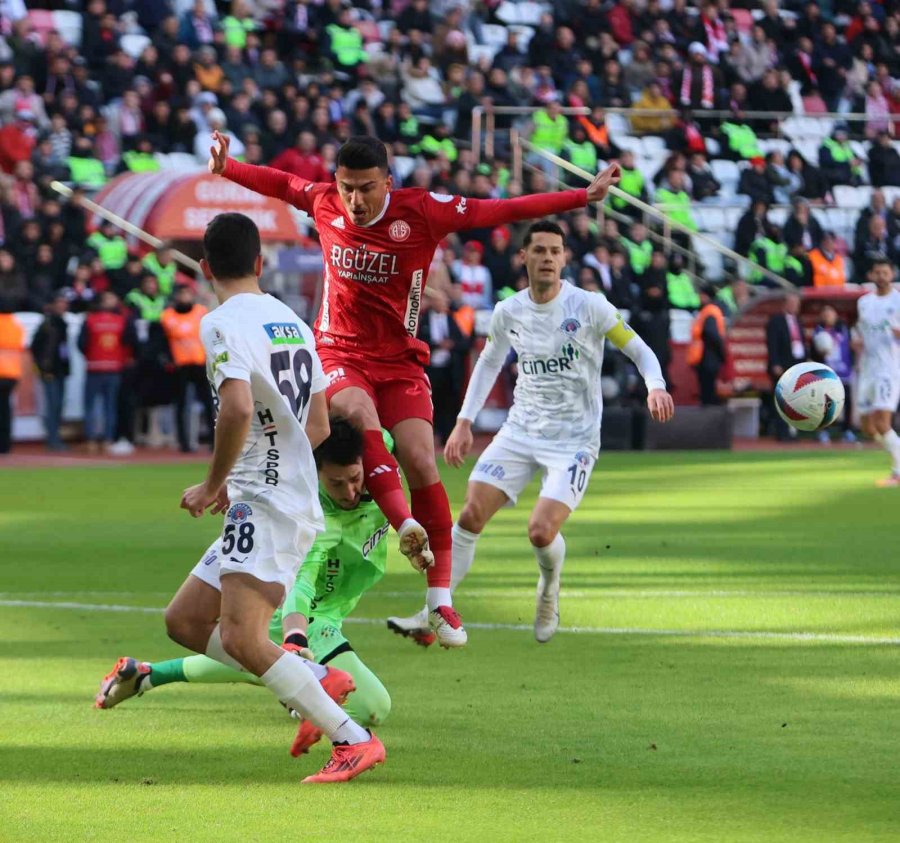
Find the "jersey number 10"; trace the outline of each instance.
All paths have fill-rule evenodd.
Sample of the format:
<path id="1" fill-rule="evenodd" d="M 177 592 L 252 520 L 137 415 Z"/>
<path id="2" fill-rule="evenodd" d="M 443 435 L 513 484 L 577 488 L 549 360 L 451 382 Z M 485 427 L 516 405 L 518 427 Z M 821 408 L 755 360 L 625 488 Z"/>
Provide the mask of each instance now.
<path id="1" fill-rule="evenodd" d="M 312 375 L 312 357 L 307 350 L 300 348 L 293 352 L 286 350 L 272 352 L 270 361 L 272 374 L 280 392 L 286 399 L 292 411 L 299 421 L 303 422 L 303 414 L 310 398 Z"/>

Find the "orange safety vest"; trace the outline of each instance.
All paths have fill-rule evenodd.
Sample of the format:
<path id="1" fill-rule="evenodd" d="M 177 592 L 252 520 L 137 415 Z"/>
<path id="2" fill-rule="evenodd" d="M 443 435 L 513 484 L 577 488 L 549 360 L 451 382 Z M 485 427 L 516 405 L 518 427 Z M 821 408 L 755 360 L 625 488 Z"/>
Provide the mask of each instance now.
<path id="1" fill-rule="evenodd" d="M 14 314 L 0 314 L 0 379 L 8 379 L 17 380 L 21 379 L 23 371 L 22 360 L 22 352 L 25 347 L 25 334 L 24 327 Z"/>
<path id="2" fill-rule="evenodd" d="M 720 308 L 715 303 L 709 303 L 702 308 L 693 321 L 691 329 L 691 341 L 687 353 L 687 361 L 690 366 L 698 366 L 703 357 L 704 345 L 702 337 L 703 326 L 707 318 L 711 316 L 715 319 L 719 331 L 724 339 L 726 328 L 724 316 Z"/>
<path id="3" fill-rule="evenodd" d="M 846 274 L 843 256 L 835 253 L 833 260 L 829 261 L 821 250 L 817 248 L 812 250 L 808 255 L 813 271 L 813 283 L 814 287 L 844 286 L 846 282 Z"/>
<path id="4" fill-rule="evenodd" d="M 587 117 L 582 116 L 577 119 L 584 128 L 588 138 L 594 145 L 601 146 L 607 146 L 609 142 L 609 130 L 605 123 L 599 127 L 592 123 Z"/>
<path id="5" fill-rule="evenodd" d="M 475 309 L 467 305 L 461 307 L 453 313 L 453 317 L 462 333 L 467 337 L 472 336 L 474 330 L 475 320 Z"/>
<path id="6" fill-rule="evenodd" d="M 207 308 L 201 305 L 194 305 L 189 313 L 178 313 L 175 309 L 170 307 L 163 311 L 160 321 L 169 342 L 172 357 L 176 366 L 199 365 L 205 365 L 205 352 L 200 337 L 200 321 L 207 312 Z"/>

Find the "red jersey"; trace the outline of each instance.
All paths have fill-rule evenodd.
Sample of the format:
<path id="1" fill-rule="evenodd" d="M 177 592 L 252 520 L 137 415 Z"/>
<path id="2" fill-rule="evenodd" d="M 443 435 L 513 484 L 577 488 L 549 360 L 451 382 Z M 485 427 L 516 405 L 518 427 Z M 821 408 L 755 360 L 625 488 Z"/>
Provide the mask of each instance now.
<path id="1" fill-rule="evenodd" d="M 320 312 L 314 327 L 317 341 L 324 347 L 379 358 L 398 358 L 413 355 L 423 366 L 428 360 L 428 346 L 416 338 L 422 294 L 437 243 L 454 231 L 489 227 L 570 211 L 588 204 L 585 189 L 499 200 L 484 200 L 432 193 L 422 189 L 400 189 L 389 192 L 381 213 L 367 226 L 356 226 L 346 214 L 335 183 L 314 183 L 271 168 L 244 164 L 228 158 L 225 177 L 256 192 L 278 198 L 309 214 L 315 221 L 324 255 L 324 288 Z"/>

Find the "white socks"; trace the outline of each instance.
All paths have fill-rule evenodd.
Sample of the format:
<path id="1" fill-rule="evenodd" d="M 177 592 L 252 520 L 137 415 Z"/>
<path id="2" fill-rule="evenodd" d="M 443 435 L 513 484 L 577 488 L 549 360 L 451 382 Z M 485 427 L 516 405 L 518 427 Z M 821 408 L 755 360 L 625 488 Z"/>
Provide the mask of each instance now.
<path id="1" fill-rule="evenodd" d="M 247 672 L 244 667 L 227 653 L 222 644 L 219 623 L 214 628 L 207 643 L 206 654 L 209 657 L 227 666 L 239 671 Z"/>
<path id="2" fill-rule="evenodd" d="M 323 731 L 332 742 L 355 744 L 369 740 L 369 733 L 353 721 L 340 706 L 329 697 L 304 661 L 294 654 L 285 652 L 260 678 L 281 702 L 297 711 Z"/>
<path id="3" fill-rule="evenodd" d="M 469 532 L 455 523 L 452 528 L 451 534 L 452 538 L 452 561 L 450 590 L 454 591 L 469 572 L 474 560 L 475 550 L 480 534 Z"/>
<path id="4" fill-rule="evenodd" d="M 894 474 L 900 474 L 900 436 L 894 429 L 889 429 L 888 433 L 882 434 L 876 433 L 874 438 L 880 443 L 891 456 L 893 465 L 893 470 Z"/>
<path id="5" fill-rule="evenodd" d="M 545 592 L 558 589 L 562 567 L 564 562 L 566 546 L 562 534 L 557 534 L 553 541 L 545 547 L 533 547 L 541 574 Z"/>
<path id="6" fill-rule="evenodd" d="M 426 590 L 426 606 L 430 612 L 440 606 L 452 606 L 451 588 L 441 587 L 432 587 L 428 586 Z"/>

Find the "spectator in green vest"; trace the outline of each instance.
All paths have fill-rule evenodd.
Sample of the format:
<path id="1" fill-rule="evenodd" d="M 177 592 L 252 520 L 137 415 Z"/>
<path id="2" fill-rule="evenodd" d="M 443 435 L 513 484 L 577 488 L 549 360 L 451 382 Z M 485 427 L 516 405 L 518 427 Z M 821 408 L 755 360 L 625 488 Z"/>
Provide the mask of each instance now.
<path id="1" fill-rule="evenodd" d="M 634 154 L 631 150 L 624 150 L 619 158 L 621 177 L 618 188 L 639 200 L 648 202 L 648 195 L 644 175 L 636 166 Z M 641 212 L 622 198 L 614 196 L 610 200 L 612 207 L 616 210 L 634 217 L 640 216 Z"/>
<path id="2" fill-rule="evenodd" d="M 832 136 L 824 139 L 819 150 L 819 165 L 823 174 L 831 186 L 838 185 L 848 185 L 857 186 L 862 183 L 862 163 L 857 157 L 849 144 L 847 124 L 842 122 L 836 124 Z"/>
<path id="3" fill-rule="evenodd" d="M 363 38 L 361 32 L 354 27 L 351 13 L 348 8 L 344 8 L 339 15 L 337 23 L 330 24 L 325 28 L 329 39 L 328 51 L 337 69 L 351 73 L 355 72 L 359 65 L 368 62 L 369 58 L 363 47 Z"/>
<path id="4" fill-rule="evenodd" d="M 587 134 L 583 126 L 575 123 L 570 137 L 564 142 L 562 156 L 576 166 L 593 175 L 598 171 L 598 154 L 596 146 L 588 139 Z M 585 181 L 580 177 L 567 172 L 564 178 L 569 185 L 581 187 Z"/>
<path id="5" fill-rule="evenodd" d="M 147 136 L 141 136 L 137 141 L 134 149 L 126 151 L 122 154 L 122 160 L 118 172 L 146 173 L 159 171 L 162 167 L 155 154 L 152 141 Z"/>
<path id="6" fill-rule="evenodd" d="M 746 121 L 742 111 L 734 111 L 731 117 L 723 122 L 720 127 L 720 136 L 722 151 L 722 156 L 734 160 L 748 160 L 762 155 L 756 133 Z"/>
<path id="7" fill-rule="evenodd" d="M 783 276 L 786 280 L 798 287 L 805 286 L 812 286 L 813 280 L 813 274 L 812 267 L 805 248 L 802 242 L 796 242 L 790 248 L 784 264 Z"/>
<path id="8" fill-rule="evenodd" d="M 159 322 L 161 316 L 167 305 L 168 297 L 160 291 L 160 286 L 156 276 L 148 270 L 143 273 L 139 287 L 128 293 L 125 298 L 125 304 L 134 311 L 136 317 L 151 322 Z"/>
<path id="9" fill-rule="evenodd" d="M 443 153 L 451 164 L 458 159 L 458 151 L 456 145 L 450 136 L 449 128 L 443 124 L 436 124 L 431 131 L 427 132 L 419 143 L 411 147 L 410 151 L 415 154 L 421 154 L 434 159 Z"/>
<path id="10" fill-rule="evenodd" d="M 748 257 L 758 265 L 779 275 L 783 275 L 787 254 L 787 249 L 783 242 L 780 230 L 775 226 L 768 226 L 762 235 L 754 240 L 749 251 Z M 752 268 L 747 279 L 753 284 L 765 287 L 779 287 L 778 283 L 769 278 L 758 269 Z"/>
<path id="11" fill-rule="evenodd" d="M 82 136 L 77 139 L 67 162 L 69 168 L 71 181 L 78 186 L 90 189 L 98 189 L 106 183 L 106 173 L 102 162 L 95 157 L 93 144 L 90 138 Z"/>
<path id="12" fill-rule="evenodd" d="M 641 276 L 651 264 L 653 252 L 653 245 L 649 238 L 648 228 L 642 222 L 635 222 L 630 226 L 628 237 L 622 236 L 618 239 L 626 252 L 631 269 L 635 276 Z"/>
<path id="13" fill-rule="evenodd" d="M 671 308 L 689 311 L 696 311 L 700 306 L 700 298 L 692 279 L 685 269 L 682 255 L 674 254 L 670 257 L 668 270 L 666 278 L 667 297 Z"/>
<path id="14" fill-rule="evenodd" d="M 128 249 L 127 242 L 110 221 L 103 220 L 98 230 L 89 236 L 86 241 L 86 245 L 96 253 L 100 260 L 106 272 L 116 272 L 124 267 L 128 259 Z"/>
<path id="15" fill-rule="evenodd" d="M 157 278 L 161 293 L 166 297 L 170 296 L 174 290 L 177 270 L 177 265 L 172 254 L 171 246 L 164 244 L 155 252 L 148 253 L 142 261 L 143 266 Z"/>
<path id="16" fill-rule="evenodd" d="M 243 0 L 233 0 L 231 14 L 222 19 L 222 29 L 226 47 L 235 47 L 242 50 L 247 47 L 247 35 L 258 28 L 248 4 Z"/>
<path id="17" fill-rule="evenodd" d="M 569 135 L 569 126 L 567 118 L 562 114 L 562 108 L 559 102 L 553 101 L 532 115 L 532 124 L 533 128 L 529 140 L 538 149 L 547 151 L 557 155 L 561 155 Z M 528 157 L 529 162 L 541 168 L 550 179 L 557 179 L 557 166 L 542 155 L 532 152 Z"/>
<path id="18" fill-rule="evenodd" d="M 691 211 L 691 200 L 685 188 L 685 175 L 682 169 L 672 169 L 668 175 L 668 187 L 661 187 L 656 191 L 655 200 L 655 205 L 661 209 L 665 215 L 693 231 L 698 228 Z"/>

